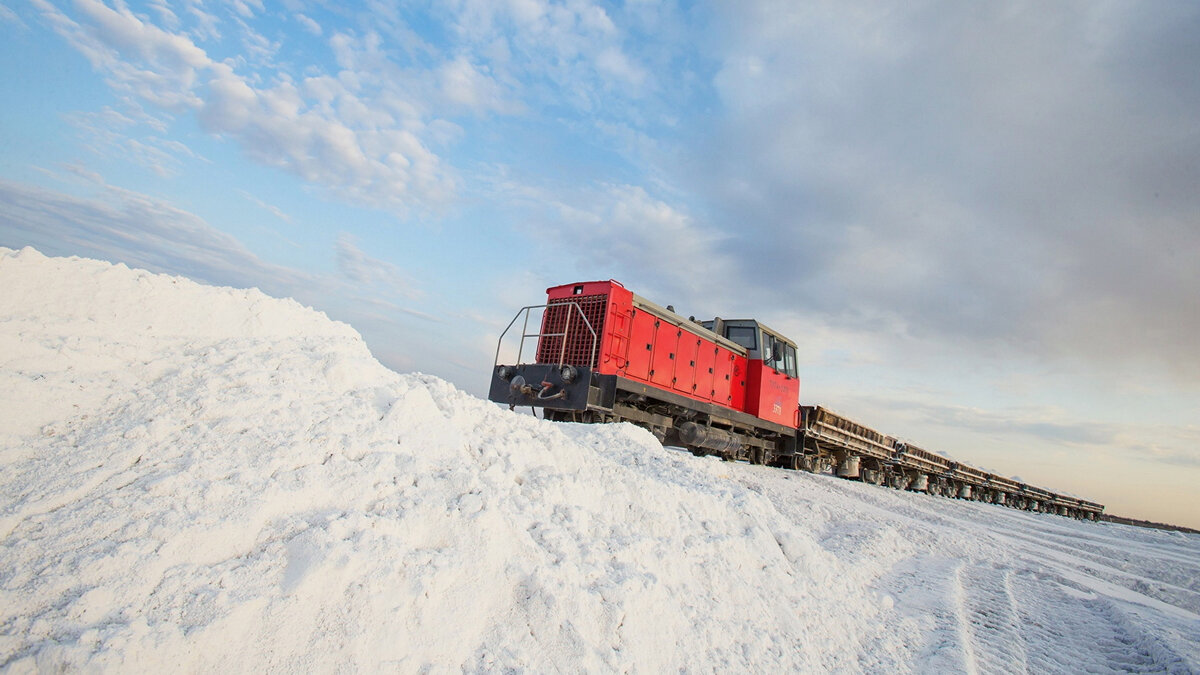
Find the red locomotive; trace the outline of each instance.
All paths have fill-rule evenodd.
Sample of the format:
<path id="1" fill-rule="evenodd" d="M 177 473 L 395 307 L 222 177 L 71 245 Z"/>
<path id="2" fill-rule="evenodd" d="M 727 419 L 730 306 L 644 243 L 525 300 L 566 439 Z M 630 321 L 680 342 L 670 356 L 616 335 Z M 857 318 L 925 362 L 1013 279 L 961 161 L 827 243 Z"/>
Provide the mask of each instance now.
<path id="1" fill-rule="evenodd" d="M 547 304 L 526 307 L 519 311 L 500 338 L 488 399 L 510 405 L 541 407 L 547 420 L 586 422 L 631 422 L 650 430 L 663 444 L 685 447 L 693 452 L 811 471 L 833 471 L 840 476 L 898 488 L 990 502 L 1018 508 L 1096 519 L 1104 508 L 1099 504 L 1061 495 L 964 465 L 870 429 L 820 406 L 800 406 L 796 343 L 753 319 L 695 321 L 636 295 L 614 280 L 569 284 L 549 288 Z M 499 363 L 506 334 L 523 318 L 515 363 Z M 537 338 L 533 362 L 523 362 L 527 338 Z M 530 319 L 541 324 L 532 334 Z"/>
<path id="2" fill-rule="evenodd" d="M 488 397 L 496 402 L 543 407 L 548 419 L 579 421 L 632 421 L 650 429 L 661 441 L 763 463 L 794 453 L 800 406 L 795 343 L 753 320 L 714 320 L 702 322 L 684 318 L 633 293 L 613 280 L 569 284 L 548 289 L 548 304 L 523 308 L 526 323 L 532 310 L 544 308 L 539 333 L 529 335 L 527 325 L 521 338 L 538 337 L 534 364 L 497 365 Z"/>

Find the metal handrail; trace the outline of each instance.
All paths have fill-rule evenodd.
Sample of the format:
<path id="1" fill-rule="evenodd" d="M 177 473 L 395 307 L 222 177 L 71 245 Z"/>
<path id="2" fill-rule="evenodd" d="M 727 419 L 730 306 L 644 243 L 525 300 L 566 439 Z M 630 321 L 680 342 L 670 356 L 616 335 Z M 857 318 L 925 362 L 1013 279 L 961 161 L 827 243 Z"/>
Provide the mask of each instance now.
<path id="1" fill-rule="evenodd" d="M 579 303 L 574 301 L 525 306 L 518 311 L 498 339 L 494 367 L 499 365 L 500 354 L 506 335 L 523 313 L 524 320 L 520 342 L 518 346 L 517 365 L 521 365 L 525 339 L 533 337 L 540 339 L 544 337 L 561 337 L 563 342 L 560 352 L 560 359 L 557 365 L 561 367 L 564 363 L 567 344 L 567 337 L 570 332 L 571 320 L 574 313 L 569 312 L 562 333 L 528 333 L 528 324 L 531 311 L 537 309 L 546 309 L 552 306 L 556 307 L 566 305 L 573 307 L 592 336 L 592 347 L 589 367 L 596 367 L 598 363 L 598 334 L 591 324 Z"/>

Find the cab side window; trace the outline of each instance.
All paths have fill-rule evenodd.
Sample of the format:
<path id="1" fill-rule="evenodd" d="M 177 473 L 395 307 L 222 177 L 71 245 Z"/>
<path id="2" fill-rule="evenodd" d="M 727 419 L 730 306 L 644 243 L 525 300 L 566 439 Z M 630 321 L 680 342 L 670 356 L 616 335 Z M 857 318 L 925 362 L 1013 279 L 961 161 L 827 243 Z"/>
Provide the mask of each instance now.
<path id="1" fill-rule="evenodd" d="M 765 365 L 779 371 L 779 365 L 774 358 L 774 353 L 777 348 L 775 337 L 765 332 L 763 334 L 763 341 L 762 358 Z"/>

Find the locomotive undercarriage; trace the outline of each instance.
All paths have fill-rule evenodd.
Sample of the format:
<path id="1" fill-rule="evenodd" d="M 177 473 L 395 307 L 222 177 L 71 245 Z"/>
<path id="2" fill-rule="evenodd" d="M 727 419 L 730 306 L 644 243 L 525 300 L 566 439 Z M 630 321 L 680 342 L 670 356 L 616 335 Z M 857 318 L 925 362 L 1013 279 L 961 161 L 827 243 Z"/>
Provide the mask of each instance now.
<path id="1" fill-rule="evenodd" d="M 665 403 L 634 393 L 622 391 L 618 388 L 618 401 L 611 410 L 568 411 L 547 409 L 543 412 L 547 420 L 592 423 L 630 422 L 647 429 L 665 446 L 683 447 L 698 456 L 715 455 L 727 461 L 741 460 L 756 464 L 767 464 L 814 473 L 833 473 L 842 478 L 895 489 L 926 493 L 930 495 L 996 504 L 1017 509 L 1050 513 L 1081 519 L 1095 519 L 1094 515 L 1067 507 L 1043 505 L 1034 500 L 1011 496 L 1000 490 L 983 488 L 945 476 L 933 476 L 905 467 L 901 463 L 854 455 L 845 451 L 827 452 L 815 443 L 798 451 L 788 451 L 797 444 L 794 438 L 785 434 L 740 425 L 731 420 L 690 408 Z M 690 423 L 737 440 L 729 447 L 707 447 L 691 443 L 679 430 Z"/>
<path id="2" fill-rule="evenodd" d="M 544 407 L 545 419 L 588 423 L 629 422 L 647 429 L 664 445 L 684 448 L 696 455 L 714 455 L 726 460 L 742 460 L 757 464 L 778 464 L 792 455 L 795 447 L 795 430 L 779 425 L 774 425 L 752 416 L 648 387 L 640 383 L 617 377 L 610 402 L 601 400 L 582 410 L 567 410 Z"/>

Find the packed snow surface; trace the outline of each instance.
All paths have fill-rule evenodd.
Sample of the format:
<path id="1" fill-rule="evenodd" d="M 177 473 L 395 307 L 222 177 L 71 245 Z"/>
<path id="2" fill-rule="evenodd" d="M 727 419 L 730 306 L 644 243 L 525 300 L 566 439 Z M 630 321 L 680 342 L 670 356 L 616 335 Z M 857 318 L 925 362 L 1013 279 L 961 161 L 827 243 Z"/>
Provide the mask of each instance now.
<path id="1" fill-rule="evenodd" d="M 648 433 L 628 425 L 586 426 L 548 423 L 478 400 L 433 377 L 395 374 L 376 362 L 354 330 L 292 302 L 91 261 L 0 248 L 0 667 L 9 672 L 73 670 L 238 671 L 795 672 L 1200 672 L 1200 536 L 1067 519 L 884 489 L 821 476 L 719 461 L 663 448 Z"/>

